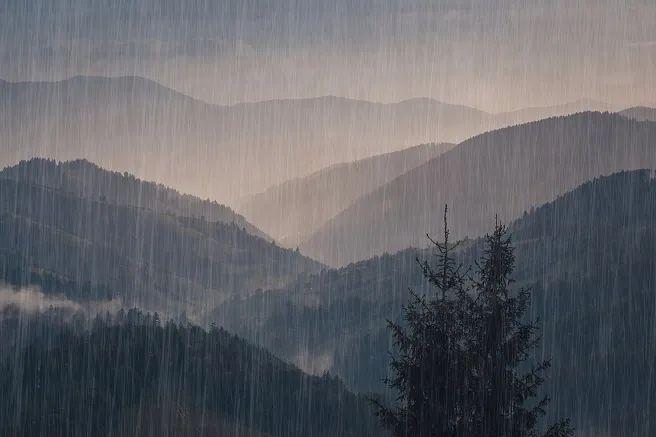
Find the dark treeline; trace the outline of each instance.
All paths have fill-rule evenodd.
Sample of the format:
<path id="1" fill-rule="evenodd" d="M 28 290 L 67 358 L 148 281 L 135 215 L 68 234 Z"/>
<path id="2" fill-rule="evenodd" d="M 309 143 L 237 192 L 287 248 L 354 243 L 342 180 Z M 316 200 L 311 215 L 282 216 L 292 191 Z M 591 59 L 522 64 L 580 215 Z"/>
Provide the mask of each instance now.
<path id="1" fill-rule="evenodd" d="M 194 326 L 160 322 L 159 316 L 132 310 L 89 320 L 78 314 L 71 317 L 53 309 L 40 315 L 28 316 L 11 307 L 4 310 L 0 322 L 0 435 L 66 436 L 137 435 L 151 436 L 180 435 L 364 436 L 379 433 L 368 399 L 350 394 L 336 378 L 311 376 L 234 336 L 221 329 L 211 328 L 209 332 Z"/>

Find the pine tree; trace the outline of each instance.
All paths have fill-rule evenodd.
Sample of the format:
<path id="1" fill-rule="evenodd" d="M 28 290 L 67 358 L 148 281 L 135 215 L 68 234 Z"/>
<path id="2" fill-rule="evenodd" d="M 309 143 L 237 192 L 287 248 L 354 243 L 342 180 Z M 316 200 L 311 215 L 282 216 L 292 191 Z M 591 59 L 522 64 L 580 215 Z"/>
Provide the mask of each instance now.
<path id="1" fill-rule="evenodd" d="M 437 261 L 434 268 L 426 261 L 418 261 L 424 276 L 436 290 L 431 296 L 419 295 L 410 289 L 410 302 L 403 308 L 404 324 L 388 321 L 398 353 L 392 360 L 390 365 L 393 375 L 384 382 L 399 393 L 395 405 L 389 408 L 376 401 L 377 414 L 383 424 L 396 436 L 456 436 L 461 425 L 463 401 L 467 398 L 468 387 L 460 382 L 466 380 L 463 373 L 467 368 L 466 341 L 466 304 L 469 298 L 464 286 L 465 275 L 453 257 L 446 220 L 447 209 L 445 207 L 444 226 L 444 240 L 440 243 L 428 237 L 435 247 Z"/>
<path id="2" fill-rule="evenodd" d="M 530 354 L 539 341 L 537 324 L 526 320 L 525 315 L 530 303 L 530 291 L 524 287 L 514 292 L 511 288 L 513 281 L 511 277 L 515 263 L 514 249 L 506 226 L 497 223 L 493 233 L 485 237 L 486 246 L 473 283 L 474 302 L 470 319 L 471 368 L 468 373 L 473 379 L 473 406 L 472 415 L 468 421 L 471 428 L 468 435 L 515 437 L 533 436 L 558 437 L 572 435 L 572 430 L 567 420 L 553 425 L 545 432 L 540 432 L 539 419 L 546 414 L 549 397 L 538 398 L 538 390 L 544 381 L 544 371 L 551 367 L 548 360 L 529 367 Z"/>
<path id="3" fill-rule="evenodd" d="M 384 382 L 399 394 L 391 408 L 375 401 L 378 418 L 396 437 L 564 437 L 573 434 L 568 421 L 559 422 L 542 432 L 538 420 L 545 415 L 549 400 L 546 396 L 536 401 L 549 361 L 542 362 L 526 371 L 531 352 L 538 341 L 536 324 L 524 320 L 530 301 L 530 292 L 526 288 L 515 292 L 510 289 L 515 260 L 513 248 L 505 226 L 497 224 L 492 235 L 486 236 L 486 246 L 473 279 L 465 280 L 468 275 L 452 254 L 454 245 L 450 244 L 445 209 L 444 224 L 444 240 L 440 243 L 429 238 L 435 247 L 437 260 L 434 268 L 428 261 L 419 261 L 423 274 L 436 291 L 430 295 L 419 295 L 411 290 L 409 303 L 403 308 L 403 324 L 388 321 L 397 351 L 390 361 L 392 376 Z"/>

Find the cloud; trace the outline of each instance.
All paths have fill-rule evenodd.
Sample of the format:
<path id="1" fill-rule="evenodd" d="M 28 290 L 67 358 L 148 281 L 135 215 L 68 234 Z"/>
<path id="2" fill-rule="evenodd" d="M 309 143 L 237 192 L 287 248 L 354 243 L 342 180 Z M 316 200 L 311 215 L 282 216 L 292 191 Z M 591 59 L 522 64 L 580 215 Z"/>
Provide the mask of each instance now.
<path id="1" fill-rule="evenodd" d="M 22 288 L 18 290 L 3 284 L 0 288 L 0 312 L 10 307 L 14 307 L 26 313 L 36 313 L 45 311 L 52 307 L 61 310 L 72 313 L 77 312 L 83 312 L 94 316 L 96 313 L 109 311 L 111 313 L 117 312 L 122 306 L 120 299 L 114 299 L 107 301 L 98 301 L 76 302 L 69 299 L 64 296 L 45 294 L 36 288 L 32 287 Z"/>

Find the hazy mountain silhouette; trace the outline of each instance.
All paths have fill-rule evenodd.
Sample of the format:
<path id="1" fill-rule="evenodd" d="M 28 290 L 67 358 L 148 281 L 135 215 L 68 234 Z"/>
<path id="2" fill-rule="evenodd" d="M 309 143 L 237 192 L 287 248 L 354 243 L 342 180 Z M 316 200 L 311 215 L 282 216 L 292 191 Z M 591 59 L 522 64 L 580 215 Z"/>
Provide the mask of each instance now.
<path id="1" fill-rule="evenodd" d="M 392 252 L 411 246 L 420 247 L 426 244 L 422 237 L 426 231 L 433 233 L 440 228 L 438 217 L 445 204 L 453 205 L 451 212 L 451 226 L 455 237 L 480 235 L 497 213 L 504 222 L 517 217 L 525 210 L 551 200 L 591 178 L 621 170 L 656 166 L 656 122 L 636 122 L 615 114 L 586 112 L 563 117 L 557 117 L 489 132 L 467 140 L 448 152 L 416 168 L 357 200 L 300 245 L 302 252 L 331 265 L 340 265 L 386 252 Z"/>
<path id="2" fill-rule="evenodd" d="M 305 177 L 290 180 L 244 200 L 238 209 L 261 228 L 285 245 L 293 247 L 316 230 L 328 220 L 347 207 L 352 201 L 382 185 L 411 169 L 435 157 L 454 146 L 454 144 L 423 144 L 421 145 L 348 163 L 336 164 Z"/>
<path id="3" fill-rule="evenodd" d="M 554 418 L 569 414 L 580 435 L 653 435 L 655 424 L 642 416 L 656 413 L 656 387 L 647 377 L 656 355 L 653 348 L 656 316 L 656 180 L 653 170 L 637 170 L 595 179 L 524 215 L 510 226 L 517 263 L 514 287 L 531 286 L 533 290 L 531 314 L 540 321 L 542 338 L 537 356 L 554 359 L 544 390 L 557 395 L 550 411 Z M 435 291 L 425 282 L 415 258 L 431 259 L 432 251 L 408 249 L 392 255 L 385 255 L 301 278 L 286 289 L 262 293 L 246 299 L 233 299 L 214 315 L 231 329 L 252 339 L 308 370 L 320 373 L 327 370 L 343 377 L 351 387 L 366 391 L 383 391 L 382 379 L 386 374 L 391 339 L 385 320 L 399 320 L 409 287 L 419 293 Z M 462 243 L 458 257 L 467 267 L 484 248 L 481 238 Z M 488 229 L 495 223 L 491 217 Z"/>
<path id="4" fill-rule="evenodd" d="M 229 208 L 214 201 L 204 200 L 194 196 L 182 193 L 158 183 L 141 180 L 128 173 L 120 173 L 106 170 L 86 160 L 80 160 L 61 162 L 38 158 L 22 161 L 18 164 L 0 171 L 0 178 L 8 178 L 33 183 L 94 200 L 99 200 L 118 205 L 149 209 L 157 212 L 180 216 L 202 218 L 210 222 L 216 221 L 229 224 L 233 223 L 255 236 L 270 240 L 272 239 L 250 223 L 246 219 Z"/>
<path id="5" fill-rule="evenodd" d="M 516 110 L 494 114 L 499 122 L 499 126 L 521 124 L 546 118 L 588 111 L 612 111 L 614 107 L 613 105 L 603 102 L 590 99 L 582 99 L 570 102 L 559 105 L 540 107 L 531 107 L 523 108 Z"/>
<path id="6" fill-rule="evenodd" d="M 61 160 L 85 158 L 111 169 L 124 169 L 140 177 L 165 183 L 183 191 L 226 201 L 263 190 L 272 185 L 337 163 L 400 149 L 404 146 L 428 142 L 436 138 L 463 139 L 487 124 L 487 114 L 474 109 L 425 99 L 411 100 L 389 105 L 335 97 L 281 100 L 223 106 L 209 104 L 191 98 L 146 79 L 135 77 L 106 78 L 100 77 L 76 77 L 60 82 L 0 83 L 0 117 L 2 128 L 2 152 L 0 163 L 5 165 L 35 156 L 53 157 Z"/>
<path id="7" fill-rule="evenodd" d="M 305 175 L 336 163 L 359 159 L 433 141 L 458 142 L 486 130 L 560 112 L 562 108 L 544 108 L 544 113 L 532 109 L 527 116 L 520 111 L 497 115 L 466 107 L 423 98 L 388 104 L 375 103 L 331 96 L 314 98 L 279 100 L 223 106 L 205 103 L 140 77 L 76 77 L 60 82 L 0 82 L 0 165 L 9 165 L 20 160 L 40 156 L 65 160 L 86 158 L 106 168 L 125 170 L 147 180 L 157 180 L 182 191 L 227 202 L 258 192 L 289 179 Z"/>
<path id="8" fill-rule="evenodd" d="M 621 115 L 639 121 L 656 121 L 656 108 L 644 107 L 638 107 L 633 107 L 617 112 Z"/>
<path id="9" fill-rule="evenodd" d="M 81 197 L 77 194 L 22 180 L 0 178 L 0 280 L 17 286 L 38 285 L 47 293 L 62 293 L 75 300 L 120 298 L 124 305 L 139 305 L 145 308 L 168 312 L 188 310 L 198 315 L 235 293 L 247 293 L 256 289 L 282 286 L 301 272 L 317 271 L 321 265 L 290 250 L 283 249 L 270 242 L 250 234 L 235 223 L 210 222 L 198 217 L 185 217 L 127 204 L 116 204 L 94 196 Z M 130 199 L 130 191 L 116 194 L 116 199 Z"/>

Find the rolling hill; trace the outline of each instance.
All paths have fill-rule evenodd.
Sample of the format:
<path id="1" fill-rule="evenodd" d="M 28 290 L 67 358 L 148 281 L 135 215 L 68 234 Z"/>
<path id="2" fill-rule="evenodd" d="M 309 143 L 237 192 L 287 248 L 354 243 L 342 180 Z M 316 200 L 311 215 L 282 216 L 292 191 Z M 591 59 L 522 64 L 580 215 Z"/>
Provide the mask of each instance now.
<path id="1" fill-rule="evenodd" d="M 440 212 L 446 203 L 451 205 L 452 231 L 457 238 L 482 234 L 496 214 L 504 222 L 516 218 L 524 211 L 551 200 L 591 178 L 619 171 L 656 166 L 656 123 L 635 121 L 610 113 L 585 112 L 567 116 L 547 119 L 485 133 L 467 140 L 453 149 L 410 171 L 357 200 L 300 245 L 302 252 L 329 265 L 338 266 L 386 252 L 394 252 L 410 246 L 422 247 L 425 243 L 421 235 L 438 231 L 440 224 Z"/>
<path id="2" fill-rule="evenodd" d="M 353 162 L 336 164 L 305 177 L 294 179 L 270 188 L 264 192 L 250 197 L 241 202 L 239 210 L 251 220 L 287 247 L 293 247 L 350 204 L 354 200 L 451 148 L 453 144 L 424 144 L 399 151 L 367 158 Z"/>
<path id="3" fill-rule="evenodd" d="M 619 173 L 593 180 L 524 215 L 509 226 L 516 254 L 515 286 L 532 287 L 531 317 L 539 320 L 542 336 L 536 357 L 553 358 L 545 390 L 553 399 L 549 412 L 555 417 L 571 416 L 579 436 L 632 435 L 644 437 L 653 435 L 655 423 L 647 419 L 656 412 L 656 386 L 648 375 L 656 356 L 654 332 L 656 311 L 656 179 L 653 169 Z M 302 278 L 285 289 L 258 294 L 245 299 L 231 299 L 213 315 L 232 330 L 240 333 L 311 372 L 321 373 L 327 370 L 343 377 L 350 387 L 364 391 L 383 391 L 381 380 L 386 376 L 391 340 L 385 321 L 399 319 L 401 306 L 408 297 L 408 287 L 419 293 L 432 291 L 421 275 L 415 258 L 430 259 L 431 251 L 408 249 L 392 255 L 386 255 Z M 484 242 L 479 239 L 464 241 L 457 257 L 467 266 L 482 252 Z M 487 225 L 490 230 L 495 222 L 492 218 Z"/>
<path id="4" fill-rule="evenodd" d="M 35 158 L 4 169 L 0 173 L 0 178 L 12 179 L 35 184 L 94 200 L 99 200 L 119 206 L 130 206 L 178 216 L 202 218 L 210 222 L 216 221 L 229 224 L 233 223 L 253 235 L 270 240 L 271 238 L 228 207 L 220 204 L 215 201 L 203 200 L 195 196 L 184 194 L 158 183 L 141 180 L 126 172 L 120 173 L 106 170 L 86 160 L 80 160 L 61 162 L 39 158 Z"/>
<path id="5" fill-rule="evenodd" d="M 235 223 L 210 222 L 201 217 L 176 216 L 170 210 L 160 211 L 123 203 L 111 203 L 98 195 L 82 197 L 77 193 L 33 183 L 24 179 L 9 179 L 0 177 L 0 279 L 16 286 L 38 285 L 48 294 L 62 293 L 74 300 L 119 298 L 124 305 L 158 310 L 170 315 L 185 310 L 198 315 L 235 293 L 246 294 L 259 288 L 280 287 L 300 273 L 320 270 L 321 265 L 293 251 L 280 248 L 271 242 L 252 235 Z M 130 191 L 119 193 L 114 191 L 115 199 L 131 199 Z"/>

